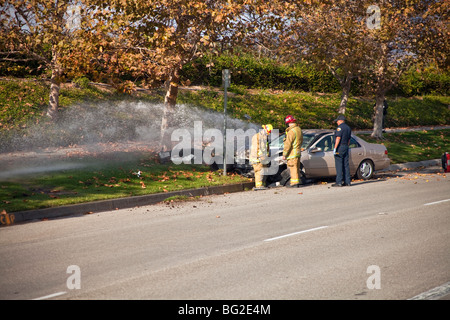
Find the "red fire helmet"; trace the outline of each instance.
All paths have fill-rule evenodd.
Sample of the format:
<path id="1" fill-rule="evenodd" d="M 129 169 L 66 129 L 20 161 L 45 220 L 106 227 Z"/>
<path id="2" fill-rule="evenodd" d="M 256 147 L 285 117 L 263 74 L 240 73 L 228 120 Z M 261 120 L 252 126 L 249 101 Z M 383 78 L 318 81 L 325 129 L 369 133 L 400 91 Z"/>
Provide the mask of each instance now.
<path id="1" fill-rule="evenodd" d="M 296 119 L 291 115 L 287 115 L 285 118 L 285 123 L 288 124 L 294 122 L 296 122 Z"/>

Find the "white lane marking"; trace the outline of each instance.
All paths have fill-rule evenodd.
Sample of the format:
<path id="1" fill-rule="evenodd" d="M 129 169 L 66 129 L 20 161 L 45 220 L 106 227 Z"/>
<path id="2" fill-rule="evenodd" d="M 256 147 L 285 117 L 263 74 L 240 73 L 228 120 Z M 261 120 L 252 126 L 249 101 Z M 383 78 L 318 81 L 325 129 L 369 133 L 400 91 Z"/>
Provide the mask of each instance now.
<path id="1" fill-rule="evenodd" d="M 450 282 L 447 282 L 447 283 L 420 294 L 412 298 L 411 298 L 407 300 L 437 300 L 445 296 L 450 294 Z"/>
<path id="2" fill-rule="evenodd" d="M 275 240 L 291 236 L 296 235 L 313 231 L 326 228 L 329 226 L 320 226 L 322 227 L 318 227 L 301 231 L 288 234 L 272 238 L 264 240 L 266 242 Z"/>
<path id="3" fill-rule="evenodd" d="M 66 292 L 59 292 L 45 296 L 33 299 L 31 300 L 43 300 L 59 296 L 68 293 Z"/>
<path id="4" fill-rule="evenodd" d="M 429 205 L 432 205 L 444 202 L 450 201 L 450 199 L 445 199 L 447 200 L 443 200 L 429 203 L 423 204 L 427 206 Z"/>

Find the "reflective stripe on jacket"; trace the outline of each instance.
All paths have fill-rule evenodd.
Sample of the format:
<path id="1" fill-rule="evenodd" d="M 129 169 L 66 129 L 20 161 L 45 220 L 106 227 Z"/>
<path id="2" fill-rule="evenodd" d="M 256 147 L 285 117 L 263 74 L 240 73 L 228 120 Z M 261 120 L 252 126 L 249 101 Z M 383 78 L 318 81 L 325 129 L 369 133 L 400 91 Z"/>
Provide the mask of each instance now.
<path id="1" fill-rule="evenodd" d="M 287 159 L 300 158 L 301 156 L 301 147 L 303 140 L 302 132 L 300 127 L 296 124 L 294 124 L 294 125 L 287 128 L 286 131 L 286 137 L 284 143 L 283 156 Z"/>

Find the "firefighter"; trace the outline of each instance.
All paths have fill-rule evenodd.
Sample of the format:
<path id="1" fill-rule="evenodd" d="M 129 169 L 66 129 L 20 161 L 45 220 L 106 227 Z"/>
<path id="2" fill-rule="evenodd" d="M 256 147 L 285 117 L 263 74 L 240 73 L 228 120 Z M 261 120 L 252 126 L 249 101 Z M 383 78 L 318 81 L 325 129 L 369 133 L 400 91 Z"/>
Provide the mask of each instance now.
<path id="1" fill-rule="evenodd" d="M 285 116 L 285 124 L 288 126 L 286 130 L 286 135 L 284 143 L 283 155 L 283 159 L 287 161 L 287 165 L 290 170 L 290 174 L 291 178 L 289 187 L 300 187 L 300 168 L 301 146 L 303 141 L 303 137 L 301 128 L 297 125 L 296 120 L 292 115 Z"/>
<path id="2" fill-rule="evenodd" d="M 263 190 L 267 189 L 265 185 L 265 177 L 263 170 L 268 165 L 270 161 L 269 156 L 269 146 L 268 137 L 272 130 L 273 130 L 273 126 L 270 124 L 261 126 L 263 130 L 261 130 L 252 137 L 251 149 L 250 154 L 250 161 L 252 165 L 254 170 L 255 182 L 255 186 L 252 190 Z"/>

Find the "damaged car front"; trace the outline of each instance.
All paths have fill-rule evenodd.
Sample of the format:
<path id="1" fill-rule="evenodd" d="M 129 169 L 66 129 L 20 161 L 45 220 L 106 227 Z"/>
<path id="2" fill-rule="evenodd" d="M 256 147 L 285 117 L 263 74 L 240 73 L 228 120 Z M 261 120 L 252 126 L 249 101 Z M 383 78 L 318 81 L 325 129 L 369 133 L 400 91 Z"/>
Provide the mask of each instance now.
<path id="1" fill-rule="evenodd" d="M 269 185 L 275 184 L 278 185 L 288 185 L 290 180 L 290 173 L 287 167 L 286 159 L 285 161 L 282 156 L 285 137 L 285 133 L 283 133 L 269 141 L 269 150 L 270 164 L 268 165 L 270 173 L 266 180 Z M 253 177 L 254 175 L 253 167 L 250 163 L 249 159 L 250 151 L 250 146 L 248 143 L 236 151 L 235 156 L 235 161 L 233 169 L 238 173 L 247 177 Z M 325 133 L 326 131 L 322 130 L 303 130 L 303 135 L 302 152 L 308 148 L 315 141 L 322 136 L 321 132 Z M 302 167 L 302 183 L 308 182 Z"/>

